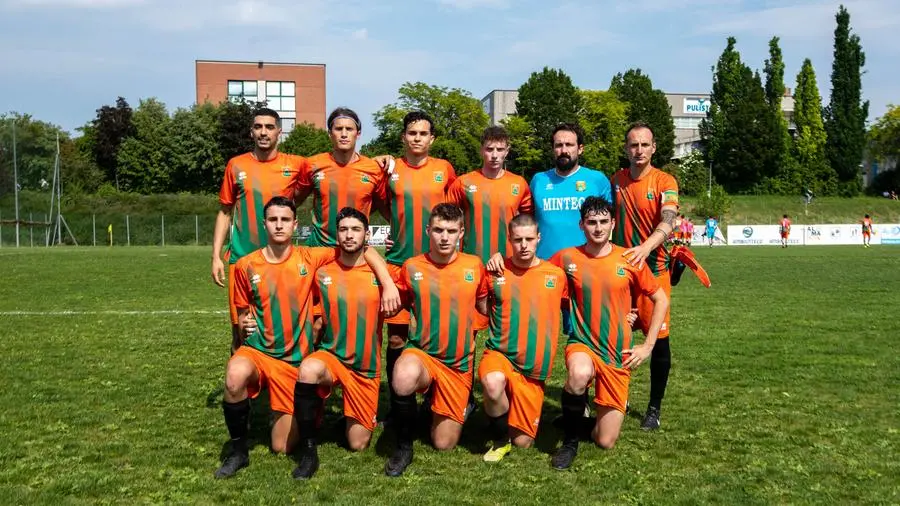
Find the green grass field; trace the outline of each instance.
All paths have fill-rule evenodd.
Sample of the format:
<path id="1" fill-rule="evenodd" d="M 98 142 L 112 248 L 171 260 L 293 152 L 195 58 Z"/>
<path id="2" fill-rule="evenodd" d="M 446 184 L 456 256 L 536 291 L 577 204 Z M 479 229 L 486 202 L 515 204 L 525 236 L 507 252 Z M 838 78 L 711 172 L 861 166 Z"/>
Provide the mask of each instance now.
<path id="1" fill-rule="evenodd" d="M 535 449 L 515 451 L 497 466 L 482 463 L 484 415 L 480 409 L 465 426 L 462 446 L 444 454 L 418 443 L 414 463 L 401 479 L 385 478 L 381 470 L 393 440 L 377 431 L 372 448 L 355 455 L 338 446 L 338 431 L 327 431 L 320 452 L 323 465 L 314 479 L 303 484 L 289 479 L 294 461 L 268 453 L 267 409 L 257 402 L 253 419 L 256 442 L 249 467 L 227 482 L 212 479 L 227 437 L 220 406 L 223 371 L 230 340 L 222 292 L 208 281 L 208 248 L 158 248 L 0 249 L 4 273 L 0 301 L 0 325 L 7 330 L 0 361 L 4 390 L 0 424 L 0 502 L 7 504 L 166 503 L 516 504 L 646 503 L 653 504 L 765 504 L 780 503 L 895 504 L 900 502 L 900 360 L 897 350 L 900 274 L 896 248 L 827 247 L 698 249 L 698 254 L 714 281 L 709 291 L 688 275 L 675 290 L 673 313 L 673 370 L 659 433 L 642 433 L 637 416 L 627 416 L 617 448 L 604 452 L 585 442 L 571 471 L 557 472 L 549 467 L 550 454 L 562 436 L 549 422 L 560 413 L 558 400 L 564 371 L 560 360 L 549 384 L 541 432 Z M 649 392 L 646 365 L 632 382 L 631 405 L 643 409 Z M 328 424 L 337 421 L 337 405 L 331 401 Z"/>

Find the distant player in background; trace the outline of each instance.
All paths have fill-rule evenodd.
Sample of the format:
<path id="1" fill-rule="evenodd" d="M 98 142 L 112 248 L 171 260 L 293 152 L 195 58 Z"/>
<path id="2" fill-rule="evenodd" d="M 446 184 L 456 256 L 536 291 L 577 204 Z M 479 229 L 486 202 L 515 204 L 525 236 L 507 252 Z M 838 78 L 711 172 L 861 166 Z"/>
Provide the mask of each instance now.
<path id="1" fill-rule="evenodd" d="M 542 259 L 549 259 L 557 252 L 565 248 L 575 246 L 582 243 L 583 235 L 578 227 L 580 207 L 587 196 L 596 196 L 612 201 L 610 182 L 602 172 L 580 165 L 579 158 L 584 152 L 584 135 L 582 130 L 577 124 L 563 123 L 556 126 L 551 136 L 551 147 L 556 167 L 535 174 L 530 183 L 530 189 L 534 202 L 534 214 L 541 232 L 541 240 L 538 245 L 537 256 Z M 568 309 L 562 312 L 563 333 L 567 335 L 572 332 Z"/>
<path id="2" fill-rule="evenodd" d="M 865 214 L 864 218 L 861 221 L 863 241 L 864 248 L 869 248 L 871 241 L 871 236 L 874 232 L 872 222 L 869 214 Z"/>
<path id="3" fill-rule="evenodd" d="M 787 248 L 791 229 L 791 221 L 786 213 L 784 214 L 780 223 L 780 231 L 782 248 Z"/>
<path id="4" fill-rule="evenodd" d="M 673 230 L 670 236 L 672 238 L 672 242 L 676 245 L 683 244 L 683 231 L 682 227 L 683 221 L 683 214 L 677 215 L 673 224 Z"/>
<path id="5" fill-rule="evenodd" d="M 624 150 L 629 159 L 630 166 L 615 173 L 611 181 L 615 192 L 616 225 L 612 233 L 612 243 L 628 248 L 623 254 L 630 266 L 639 268 L 646 264 L 668 299 L 671 292 L 671 279 L 669 273 L 671 258 L 664 245 L 665 239 L 671 234 L 678 211 L 678 186 L 674 177 L 652 166 L 651 159 L 656 147 L 652 130 L 646 123 L 633 123 L 626 132 Z M 670 333 L 670 319 L 668 310 L 658 334 L 659 338 L 653 349 L 650 367 L 650 399 L 640 427 L 645 430 L 659 429 L 661 404 L 665 394 L 671 365 Z M 639 295 L 637 301 L 640 327 L 645 336 L 649 337 L 654 304 L 650 297 Z"/>
<path id="6" fill-rule="evenodd" d="M 682 223 L 683 241 L 686 246 L 691 246 L 694 232 L 694 225 L 691 219 L 682 214 Z"/>
<path id="7" fill-rule="evenodd" d="M 718 229 L 718 222 L 713 216 L 708 216 L 705 222 L 705 230 L 704 234 L 708 242 L 709 247 L 713 247 L 716 234 L 716 230 Z"/>
<path id="8" fill-rule="evenodd" d="M 433 118 L 421 111 L 413 111 L 404 116 L 402 139 L 405 150 L 404 156 L 398 159 L 392 172 L 380 188 L 378 205 L 382 213 L 390 222 L 390 235 L 385 259 L 393 275 L 397 277 L 405 260 L 429 251 L 427 228 L 432 208 L 445 201 L 447 189 L 457 178 L 454 168 L 447 160 L 429 157 L 429 150 L 435 139 Z M 389 339 L 385 367 L 390 394 L 394 396 L 391 384 L 394 366 L 408 339 L 411 320 L 409 311 L 403 310 L 396 315 L 386 319 Z"/>
<path id="9" fill-rule="evenodd" d="M 256 111 L 249 133 L 254 143 L 253 151 L 233 158 L 227 163 L 219 195 L 220 209 L 217 216 L 214 230 L 212 254 L 212 278 L 217 285 L 225 287 L 225 261 L 228 265 L 227 279 L 230 316 L 232 325 L 232 354 L 240 347 L 243 339 L 239 328 L 237 310 L 234 304 L 234 267 L 239 259 L 267 245 L 267 238 L 263 208 L 273 196 L 293 198 L 298 186 L 299 179 L 308 167 L 306 158 L 278 152 L 278 143 L 281 133 L 279 114 L 272 109 L 263 108 Z M 223 247 L 230 230 L 228 250 L 223 261 Z"/>

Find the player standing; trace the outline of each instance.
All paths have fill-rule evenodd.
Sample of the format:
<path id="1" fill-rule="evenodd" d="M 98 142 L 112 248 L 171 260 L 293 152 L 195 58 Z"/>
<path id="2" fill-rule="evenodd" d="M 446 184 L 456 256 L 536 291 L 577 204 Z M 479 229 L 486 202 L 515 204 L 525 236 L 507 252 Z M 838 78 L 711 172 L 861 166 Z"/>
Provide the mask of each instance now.
<path id="1" fill-rule="evenodd" d="M 492 440 L 492 448 L 482 457 L 489 462 L 499 462 L 514 446 L 526 448 L 533 444 L 539 425 L 544 395 L 545 381 L 550 376 L 556 352 L 560 325 L 560 313 L 558 309 L 568 295 L 565 274 L 560 268 L 540 259 L 536 254 L 542 239 L 538 224 L 530 214 L 519 214 L 511 220 L 508 229 L 513 254 L 504 260 L 504 269 L 501 275 L 489 274 L 490 295 L 488 300 L 490 327 L 490 334 L 478 371 L 484 394 L 484 405 L 489 421 L 489 434 Z"/>
<path id="2" fill-rule="evenodd" d="M 293 474 L 294 479 L 309 479 L 319 467 L 317 448 L 317 416 L 323 405 L 323 398 L 327 398 L 335 387 L 342 388 L 347 440 L 352 450 L 359 451 L 368 447 L 375 424 L 379 392 L 381 364 L 382 316 L 380 311 L 381 285 L 362 255 L 369 238 L 368 220 L 358 209 L 344 208 L 335 216 L 338 223 L 337 234 L 340 252 L 337 259 L 319 268 L 315 274 L 316 289 L 323 301 L 324 317 L 327 323 L 323 337 L 315 346 L 316 350 L 302 361 L 294 398 L 294 415 L 301 439 L 301 458 Z"/>
<path id="3" fill-rule="evenodd" d="M 226 368 L 223 412 L 231 439 L 231 448 L 222 465 L 215 473 L 216 478 L 227 478 L 249 464 L 248 431 L 251 398 L 255 398 L 264 387 L 269 387 L 270 405 L 275 419 L 272 427 L 271 444 L 274 452 L 288 453 L 297 441 L 298 431 L 293 419 L 295 385 L 298 379 L 297 366 L 312 350 L 312 336 L 311 293 L 315 269 L 335 259 L 335 249 L 294 247 L 291 242 L 297 223 L 293 200 L 276 195 L 263 208 L 264 224 L 267 234 L 267 246 L 241 258 L 235 266 L 235 304 L 247 338 L 230 359 Z M 385 287 L 383 309 L 392 310 L 398 307 L 399 298 L 384 262 L 373 249 L 365 252 L 366 261 L 370 263 Z"/>
<path id="4" fill-rule="evenodd" d="M 871 219 L 869 214 L 865 214 L 864 218 L 861 221 L 862 228 L 863 244 L 865 248 L 869 248 L 871 241 L 871 234 L 874 232 Z"/>
<path id="5" fill-rule="evenodd" d="M 586 197 L 591 196 L 602 197 L 611 201 L 611 187 L 608 179 L 602 172 L 580 165 L 579 158 L 584 149 L 583 131 L 577 124 L 563 123 L 555 127 L 551 137 L 551 143 L 555 164 L 554 168 L 535 174 L 530 183 L 530 189 L 534 202 L 534 212 L 542 237 L 537 250 L 537 256 L 542 259 L 548 259 L 562 249 L 580 244 L 582 235 L 578 227 L 580 207 Z M 562 312 L 563 333 L 567 335 L 571 333 L 571 324 L 568 310 Z"/>
<path id="6" fill-rule="evenodd" d="M 672 233 L 675 219 L 678 213 L 678 188 L 676 180 L 670 175 L 651 166 L 651 158 L 656 149 L 653 133 L 646 123 L 633 123 L 627 131 L 625 138 L 625 151 L 631 166 L 616 172 L 612 179 L 615 196 L 616 221 L 617 225 L 613 231 L 612 243 L 628 248 L 623 254 L 632 267 L 641 267 L 645 262 L 668 298 L 671 292 L 671 282 L 669 274 L 670 255 L 663 245 L 667 237 Z M 650 367 L 650 399 L 641 426 L 645 431 L 659 429 L 661 404 L 664 397 L 671 365 L 671 354 L 669 337 L 670 315 L 667 311 L 658 335 L 659 339 L 653 349 Z M 650 331 L 653 303 L 649 297 L 638 296 L 637 301 L 639 326 L 646 337 Z"/>
<path id="7" fill-rule="evenodd" d="M 250 131 L 250 135 L 254 143 L 254 151 L 232 158 L 227 164 L 219 195 L 220 209 L 217 216 L 214 230 L 212 254 L 212 278 L 217 285 L 225 287 L 225 262 L 228 263 L 228 289 L 229 305 L 232 328 L 232 353 L 236 352 L 242 341 L 234 299 L 234 266 L 240 258 L 265 246 L 267 237 L 263 213 L 264 205 L 274 196 L 294 197 L 300 175 L 306 171 L 307 163 L 304 158 L 278 152 L 278 143 L 281 132 L 278 113 L 271 109 L 263 108 L 256 111 Z M 222 250 L 230 228 L 228 254 L 223 263 Z"/>
<path id="8" fill-rule="evenodd" d="M 716 231 L 718 227 L 718 222 L 713 216 L 709 216 L 705 222 L 705 237 L 707 238 L 709 247 L 713 247 Z"/>
<path id="9" fill-rule="evenodd" d="M 791 230 L 791 221 L 786 213 L 784 214 L 780 223 L 779 227 L 781 239 L 782 248 L 787 248 L 788 246 L 789 235 Z"/>
<path id="10" fill-rule="evenodd" d="M 439 451 L 454 448 L 460 437 L 472 384 L 472 372 L 475 344 L 473 327 L 474 312 L 486 313 L 488 289 L 484 265 L 478 257 L 458 252 L 456 245 L 465 231 L 462 211 L 455 205 L 443 203 L 432 209 L 427 232 L 430 240 L 429 252 L 407 260 L 402 267 L 399 286 L 417 322 L 416 328 L 396 364 L 393 381 L 394 395 L 391 401 L 398 446 L 384 466 L 387 476 L 400 476 L 412 461 L 417 408 L 416 394 L 431 389 L 431 410 L 434 415 L 431 428 L 432 443 Z"/>
<path id="11" fill-rule="evenodd" d="M 564 270 L 568 280 L 572 306 L 574 331 L 565 348 L 567 377 L 562 396 L 564 442 L 552 459 L 552 466 L 558 470 L 570 467 L 577 453 L 581 420 L 585 406 L 584 395 L 593 379 L 595 384 L 594 404 L 597 408 L 597 420 L 592 432 L 593 441 L 604 449 L 612 448 L 618 438 L 625 415 L 631 371 L 650 357 L 668 310 L 668 298 L 657 282 L 648 265 L 632 265 L 623 259 L 625 249 L 610 243 L 610 236 L 616 225 L 611 204 L 603 199 L 592 197 L 585 200 L 581 210 L 581 225 L 586 242 L 583 246 L 568 248 L 556 254 L 550 261 Z M 644 343 L 633 347 L 630 326 L 627 319 L 633 296 L 639 293 L 650 300 L 651 315 Z"/>
<path id="12" fill-rule="evenodd" d="M 397 159 L 394 169 L 381 189 L 378 201 L 385 204 L 384 214 L 390 221 L 390 244 L 385 255 L 389 268 L 396 279 L 404 262 L 408 259 L 427 252 L 429 243 L 427 228 L 432 208 L 446 199 L 446 191 L 456 179 L 456 174 L 451 164 L 446 160 L 429 157 L 429 150 L 435 139 L 433 119 L 426 113 L 414 110 L 404 117 L 402 138 L 405 149 L 404 157 Z M 403 309 L 396 315 L 386 319 L 389 338 L 389 343 L 385 358 L 388 384 L 393 398 L 391 383 L 394 367 L 409 336 L 410 313 Z"/>

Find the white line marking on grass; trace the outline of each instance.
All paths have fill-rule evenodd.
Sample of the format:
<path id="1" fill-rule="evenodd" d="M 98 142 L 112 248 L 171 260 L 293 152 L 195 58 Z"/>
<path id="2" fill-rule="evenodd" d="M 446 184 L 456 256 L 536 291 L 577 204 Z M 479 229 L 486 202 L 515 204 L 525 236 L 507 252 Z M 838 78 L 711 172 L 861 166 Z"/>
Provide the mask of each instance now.
<path id="1" fill-rule="evenodd" d="M 57 311 L 0 311 L 0 316 L 70 316 L 93 315 L 110 315 L 114 316 L 121 315 L 186 315 L 195 314 L 210 315 L 227 314 L 226 310 L 103 310 L 99 311 L 83 310 L 61 310 Z"/>

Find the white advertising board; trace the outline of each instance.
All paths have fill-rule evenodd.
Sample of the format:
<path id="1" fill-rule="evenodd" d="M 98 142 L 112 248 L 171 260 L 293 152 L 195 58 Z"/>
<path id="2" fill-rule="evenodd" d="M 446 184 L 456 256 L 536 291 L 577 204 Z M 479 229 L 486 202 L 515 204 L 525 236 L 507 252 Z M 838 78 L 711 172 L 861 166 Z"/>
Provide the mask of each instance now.
<path id="1" fill-rule="evenodd" d="M 876 233 L 872 238 L 872 244 L 876 244 L 877 240 L 879 244 L 892 245 L 896 245 L 900 244 L 900 224 L 885 224 L 881 225 L 873 225 Z"/>
<path id="2" fill-rule="evenodd" d="M 807 225 L 803 227 L 805 245 L 862 245 L 862 236 L 861 225 L 857 224 L 827 224 L 823 225 Z M 877 244 L 878 234 L 872 237 L 872 245 Z"/>
<path id="3" fill-rule="evenodd" d="M 727 229 L 728 245 L 781 245 L 780 225 L 729 225 Z M 790 234 L 788 240 L 789 245 L 795 246 L 804 244 L 804 235 L 802 229 L 803 225 L 792 225 Z"/>
<path id="4" fill-rule="evenodd" d="M 695 225 L 692 237 L 692 246 L 704 246 L 708 245 L 708 239 L 704 235 L 706 230 L 704 225 L 703 227 Z M 713 246 L 723 246 L 727 244 L 721 228 L 717 227 L 715 231 Z"/>

